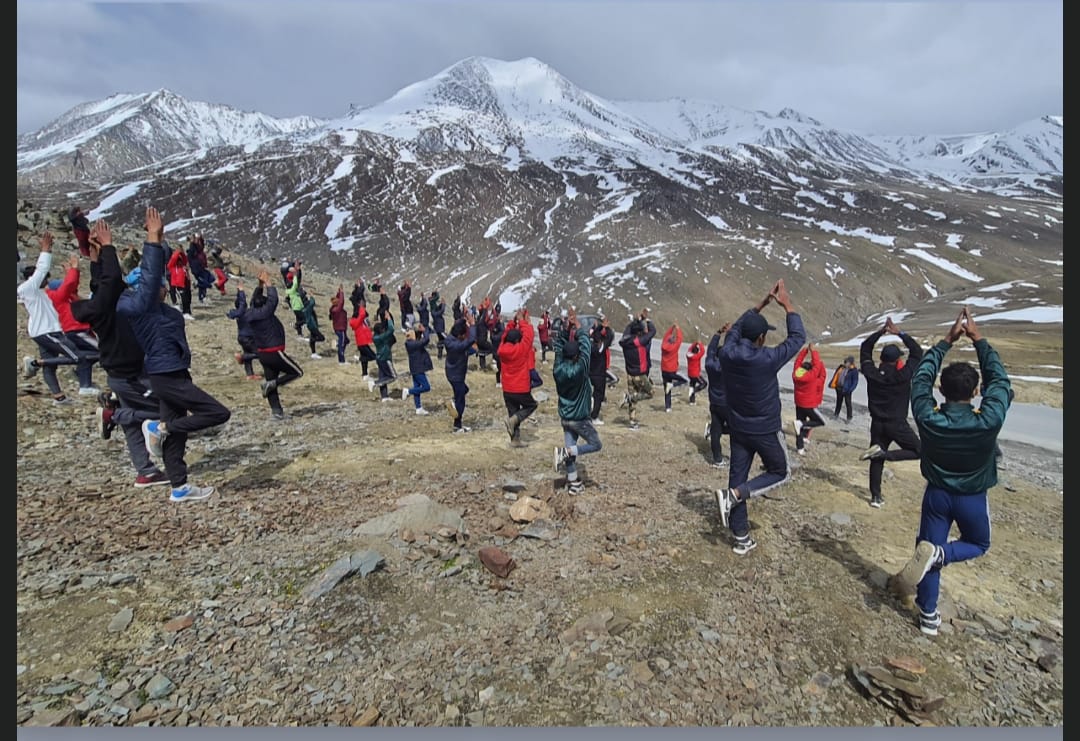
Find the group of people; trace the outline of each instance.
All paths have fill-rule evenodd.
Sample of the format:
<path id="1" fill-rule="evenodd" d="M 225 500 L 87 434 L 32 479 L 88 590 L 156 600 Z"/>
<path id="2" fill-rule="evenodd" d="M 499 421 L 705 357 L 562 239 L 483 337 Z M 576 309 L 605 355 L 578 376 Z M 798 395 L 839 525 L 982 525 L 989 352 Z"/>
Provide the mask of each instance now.
<path id="1" fill-rule="evenodd" d="M 56 380 L 56 366 L 101 364 L 109 389 L 100 393 L 82 369 L 79 383 L 99 394 L 98 430 L 107 439 L 116 427 L 123 428 L 138 487 L 169 483 L 173 502 L 207 498 L 214 488 L 188 482 L 184 451 L 189 434 L 227 422 L 231 411 L 194 383 L 183 315 L 164 304 L 172 282 L 176 250 L 167 258 L 160 213 L 147 208 L 143 249 L 119 258 L 106 222 L 95 222 L 86 239 L 91 275 L 89 299 L 78 297 L 78 255 L 72 257 L 63 282 L 50 288 L 52 235 L 44 234 L 36 266 L 26 268 L 17 296 L 28 312 L 28 332 L 39 348 L 39 357 L 23 360 L 27 377 L 42 369 L 56 404 L 70 403 Z M 861 343 L 858 367 L 850 356 L 835 371 L 829 386 L 837 392 L 833 419 L 852 418 L 851 394 L 862 376 L 867 385 L 871 443 L 859 458 L 869 461 L 870 505 L 881 508 L 884 462 L 919 459 L 926 486 L 915 553 L 899 577 L 916 591 L 921 631 L 934 636 L 940 623 L 937 602 L 941 567 L 984 554 L 990 542 L 987 490 L 996 484 L 996 440 L 1012 398 L 1009 378 L 966 307 L 943 339 L 925 354 L 918 342 L 889 319 Z M 472 307 L 455 297 L 448 332 L 443 298 L 435 290 L 414 305 L 408 279 L 397 290 L 397 321 L 381 280 L 368 284 L 360 279 L 350 292 L 351 317 L 345 308 L 345 285 L 339 285 L 329 308 L 339 363 L 345 364 L 350 328 L 370 390 L 391 401 L 388 386 L 397 379 L 392 352 L 400 320 L 411 383 L 400 390 L 419 416 L 429 414 L 421 398 L 431 390 L 431 344 L 434 339 L 453 398 L 447 402 L 454 434 L 464 434 L 470 356 L 485 370 L 488 356 L 506 409 L 505 427 L 511 446 L 521 446 L 521 426 L 539 407 L 532 390 L 543 382 L 536 369 L 537 347 L 544 365 L 550 351 L 563 444 L 554 448 L 554 470 L 565 470 L 567 491 L 576 495 L 584 490 L 577 461 L 603 448 L 597 429 L 610 380 L 614 332 L 605 316 L 585 327 L 571 308 L 555 326 L 546 310 L 536 325 L 525 306 L 504 321 L 500 307 L 486 298 Z M 686 377 L 679 372 L 684 332 L 674 323 L 662 337 L 660 351 L 665 412 L 671 412 L 674 389 L 687 385 L 689 405 L 706 389 L 710 413 L 706 429 L 713 466 L 729 470 L 726 485 L 715 492 L 720 521 L 732 533 L 734 553 L 744 555 L 757 547 L 748 519 L 748 503 L 791 479 L 777 374 L 793 359 L 795 452 L 804 456 L 812 431 L 826 424 L 820 412 L 827 374 L 818 348 L 810 342 L 783 280 L 777 281 L 759 303 L 716 331 L 706 345 L 694 339 L 686 350 Z M 286 349 L 286 328 L 278 316 L 278 285 L 263 269 L 249 298 L 240 280 L 231 312 L 241 350 L 235 357 L 249 379 L 257 380 L 275 419 L 285 419 L 279 391 L 305 374 Z M 640 402 L 653 397 L 651 345 L 657 332 L 647 309 L 631 317 L 618 340 L 624 360 L 626 384 L 621 403 L 631 430 L 640 428 Z M 303 287 L 301 261 L 288 259 L 281 265 L 282 286 L 300 339 L 306 328 L 313 359 L 323 338 L 313 317 L 314 300 Z M 964 336 L 974 344 L 980 367 L 957 361 L 941 369 L 945 353 Z M 785 311 L 786 337 L 774 347 L 767 344 L 774 327 L 763 313 L 773 303 Z M 874 362 L 874 348 L 885 334 L 895 335 L 904 345 L 886 344 Z M 368 292 L 378 296 L 374 318 L 368 317 Z M 941 405 L 934 400 L 933 387 L 940 374 Z M 723 456 L 721 437 L 729 439 L 729 458 Z M 947 540 L 954 523 L 960 538 Z M 755 457 L 762 467 L 751 476 Z M 367 372 L 374 359 L 378 375 Z M 918 431 L 908 423 L 909 408 Z"/>

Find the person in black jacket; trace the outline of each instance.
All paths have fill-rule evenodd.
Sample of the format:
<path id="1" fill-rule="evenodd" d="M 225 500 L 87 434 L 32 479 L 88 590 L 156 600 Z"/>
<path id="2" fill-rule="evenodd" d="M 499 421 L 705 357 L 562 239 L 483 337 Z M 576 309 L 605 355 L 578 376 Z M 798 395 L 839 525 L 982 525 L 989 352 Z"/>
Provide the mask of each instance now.
<path id="1" fill-rule="evenodd" d="M 412 325 L 415 319 L 414 310 L 414 306 L 412 300 L 412 290 L 411 281 L 406 279 L 397 291 L 402 328 L 407 329 Z"/>
<path id="2" fill-rule="evenodd" d="M 350 302 L 352 306 L 352 316 L 357 316 L 360 305 L 366 305 L 366 295 L 364 279 L 362 278 L 356 281 L 350 295 Z"/>
<path id="3" fill-rule="evenodd" d="M 425 328 L 430 327 L 430 318 L 429 301 L 426 293 L 422 291 L 420 301 L 417 306 L 419 321 Z"/>
<path id="4" fill-rule="evenodd" d="M 277 288 L 273 286 L 268 271 L 262 270 L 258 276 L 259 285 L 253 293 L 251 304 L 244 314 L 253 334 L 258 359 L 263 369 L 264 379 L 260 386 L 263 397 L 267 399 L 274 419 L 283 420 L 285 416 L 278 392 L 280 388 L 304 376 L 302 368 L 286 352 L 285 328 L 276 315 L 278 300 Z"/>
<path id="5" fill-rule="evenodd" d="M 630 429 L 637 429 L 639 425 L 636 409 L 636 402 L 652 398 L 653 394 L 649 373 L 651 369 L 651 342 L 656 333 L 655 327 L 648 317 L 647 309 L 643 311 L 627 325 L 619 342 L 623 352 L 627 376 L 627 390 L 620 405 L 628 408 L 629 422 Z"/>
<path id="6" fill-rule="evenodd" d="M 469 350 L 475 342 L 475 320 L 471 314 L 467 314 L 461 319 L 456 321 L 445 341 L 446 357 L 444 372 L 454 394 L 454 399 L 446 403 L 453 419 L 454 433 L 467 433 L 472 429 L 462 424 L 462 419 L 466 404 L 466 399 L 469 389 L 465 381 L 468 368 L 468 358 Z"/>
<path id="7" fill-rule="evenodd" d="M 601 315 L 600 320 L 594 323 L 590 331 L 590 352 L 589 375 L 592 388 L 592 403 L 590 415 L 593 425 L 603 425 L 604 423 L 600 418 L 601 409 L 606 397 L 606 371 L 607 353 L 614 339 L 614 333 L 606 317 Z"/>
<path id="8" fill-rule="evenodd" d="M 235 353 L 236 363 L 243 365 L 248 380 L 258 380 L 261 376 L 255 374 L 252 362 L 258 358 L 258 354 L 255 337 L 246 316 L 248 306 L 243 281 L 238 281 L 237 286 L 237 291 L 234 301 L 234 308 L 227 313 L 228 318 L 233 319 L 237 326 L 237 341 L 241 348 L 240 352 Z"/>
<path id="9" fill-rule="evenodd" d="M 711 465 L 716 468 L 727 468 L 728 462 L 722 454 L 721 437 L 725 434 L 730 435 L 728 417 L 729 413 L 720 356 L 723 337 L 732 325 L 728 321 L 712 337 L 706 351 L 704 364 L 708 380 L 708 392 L 710 419 L 705 428 L 705 437 L 710 443 Z"/>
<path id="10" fill-rule="evenodd" d="M 437 358 L 442 360 L 445 347 L 444 342 L 446 336 L 445 319 L 445 302 L 441 297 L 438 291 L 434 291 L 431 295 L 430 300 L 431 317 L 432 323 L 431 328 L 435 333 L 437 340 Z"/>
<path id="11" fill-rule="evenodd" d="M 870 460 L 869 476 L 870 506 L 880 508 L 883 503 L 881 483 L 885 461 L 919 460 L 921 453 L 921 441 L 908 421 L 911 379 L 923 355 L 923 350 L 915 340 L 893 323 L 888 316 L 883 327 L 866 338 L 860 345 L 860 371 L 867 381 L 867 404 L 871 416 L 870 445 L 859 460 Z M 875 344 L 886 333 L 898 335 L 910 353 L 906 364 L 898 365 L 903 355 L 896 344 L 886 345 L 880 352 L 880 363 L 875 366 L 872 357 Z M 893 441 L 900 447 L 896 450 L 888 450 Z"/>
<path id="12" fill-rule="evenodd" d="M 90 298 L 71 302 L 71 313 L 77 321 L 88 323 L 98 338 L 99 365 L 105 370 L 108 390 L 101 393 L 98 399 L 100 407 L 97 411 L 98 431 L 103 439 L 110 439 L 112 431 L 118 426 L 123 430 L 131 462 L 136 470 L 135 487 L 140 488 L 169 483 L 169 479 L 150 458 L 142 431 L 142 423 L 147 420 L 158 420 L 160 412 L 158 401 L 151 394 L 144 367 L 144 354 L 127 319 L 116 312 L 116 305 L 126 286 L 111 235 L 111 229 L 105 221 L 99 219 L 90 230 L 88 253 L 91 263 L 91 282 L 94 288 Z"/>

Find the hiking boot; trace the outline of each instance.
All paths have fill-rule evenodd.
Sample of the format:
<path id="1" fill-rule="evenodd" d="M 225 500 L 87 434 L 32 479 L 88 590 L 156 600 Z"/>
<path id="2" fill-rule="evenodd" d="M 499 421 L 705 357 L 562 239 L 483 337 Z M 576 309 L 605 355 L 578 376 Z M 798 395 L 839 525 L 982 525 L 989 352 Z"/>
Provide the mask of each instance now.
<path id="1" fill-rule="evenodd" d="M 277 384 L 276 380 L 264 380 L 260 385 L 262 395 L 264 398 L 268 397 L 269 393 L 277 388 Z"/>
<path id="2" fill-rule="evenodd" d="M 205 499 L 214 493 L 214 487 L 199 487 L 189 483 L 175 489 L 174 487 L 170 496 L 170 501 L 177 502 Z"/>
<path id="3" fill-rule="evenodd" d="M 899 581 L 910 589 L 915 589 L 929 571 L 940 562 L 941 549 L 928 541 L 923 540 L 918 542 L 912 557 L 898 575 Z"/>
<path id="4" fill-rule="evenodd" d="M 932 614 L 923 613 L 920 609 L 919 620 L 919 624 L 920 630 L 923 634 L 931 636 L 937 636 L 942 622 L 939 612 L 935 610 Z"/>
<path id="5" fill-rule="evenodd" d="M 733 506 L 739 501 L 733 489 L 721 488 L 716 491 L 715 495 L 722 523 L 724 527 L 728 526 L 730 512 Z"/>
<path id="6" fill-rule="evenodd" d="M 572 496 L 580 495 L 584 490 L 584 483 L 580 480 L 576 480 L 568 483 L 567 488 L 568 494 Z"/>
<path id="7" fill-rule="evenodd" d="M 859 460 L 871 460 L 884 458 L 886 454 L 884 450 L 877 444 L 873 444 L 868 447 L 860 457 Z"/>
<path id="8" fill-rule="evenodd" d="M 23 359 L 23 376 L 28 379 L 35 376 L 39 369 L 35 358 L 26 355 Z"/>
<path id="9" fill-rule="evenodd" d="M 757 546 L 756 541 L 748 535 L 739 538 L 738 536 L 735 540 L 735 544 L 732 549 L 735 554 L 740 555 L 744 555 Z"/>
<path id="10" fill-rule="evenodd" d="M 553 459 L 554 465 L 554 471 L 558 473 L 561 467 L 569 457 L 566 448 L 562 447 L 555 447 Z"/>
<path id="11" fill-rule="evenodd" d="M 142 430 L 146 447 L 150 454 L 160 459 L 163 457 L 163 441 L 167 433 L 162 428 L 162 423 L 157 420 L 145 420 L 142 424 Z"/>
<path id="12" fill-rule="evenodd" d="M 167 475 L 159 471 L 150 475 L 137 475 L 134 485 L 137 488 L 147 488 L 154 485 L 165 484 L 169 484 L 169 479 Z"/>
<path id="13" fill-rule="evenodd" d="M 874 508 L 881 508 L 883 504 L 883 499 L 879 496 L 872 496 L 870 502 L 870 506 Z"/>
<path id="14" fill-rule="evenodd" d="M 112 420 L 114 412 L 112 408 L 102 407 L 96 410 L 98 431 L 102 439 L 109 440 L 116 425 Z"/>

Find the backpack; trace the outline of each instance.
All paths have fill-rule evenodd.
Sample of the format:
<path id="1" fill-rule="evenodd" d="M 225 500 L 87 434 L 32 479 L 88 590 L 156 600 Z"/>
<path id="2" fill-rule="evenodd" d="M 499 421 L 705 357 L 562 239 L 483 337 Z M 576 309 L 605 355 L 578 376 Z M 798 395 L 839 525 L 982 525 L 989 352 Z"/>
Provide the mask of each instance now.
<path id="1" fill-rule="evenodd" d="M 839 365 L 835 371 L 829 384 L 829 388 L 834 389 L 841 388 L 844 376 L 848 370 L 845 365 Z"/>

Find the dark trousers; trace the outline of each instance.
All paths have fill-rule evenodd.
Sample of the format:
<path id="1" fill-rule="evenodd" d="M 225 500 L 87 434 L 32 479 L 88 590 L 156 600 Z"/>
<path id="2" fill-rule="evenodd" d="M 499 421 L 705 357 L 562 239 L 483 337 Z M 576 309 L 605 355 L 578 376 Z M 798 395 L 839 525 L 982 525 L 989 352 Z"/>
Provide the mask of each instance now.
<path id="1" fill-rule="evenodd" d="M 466 405 L 466 399 L 469 389 L 464 380 L 458 381 L 448 379 L 454 394 L 454 399 L 453 403 L 457 413 L 454 419 L 454 427 L 458 428 L 462 427 L 462 418 Z"/>
<path id="2" fill-rule="evenodd" d="M 376 354 L 370 345 L 363 345 L 359 347 L 360 360 L 363 376 L 369 376 L 369 363 L 377 360 Z"/>
<path id="3" fill-rule="evenodd" d="M 184 459 L 187 439 L 190 433 L 223 424 L 231 418 L 231 412 L 213 397 L 195 385 L 188 371 L 183 370 L 162 374 L 153 374 L 148 377 L 150 386 L 159 403 L 160 421 L 165 423 L 167 434 L 162 443 L 164 464 L 171 483 L 174 488 L 180 487 L 187 483 L 188 468 Z"/>
<path id="4" fill-rule="evenodd" d="M 747 503 L 749 499 L 758 497 L 790 479 L 790 469 L 783 432 L 760 434 L 747 434 L 731 431 L 730 436 L 731 453 L 729 475 L 729 488 L 738 490 L 738 502 L 732 506 L 729 517 L 729 526 L 733 534 L 740 538 L 749 534 Z M 765 470 L 752 478 L 748 478 L 755 454 L 759 457 Z"/>
<path id="5" fill-rule="evenodd" d="M 665 409 L 671 409 L 671 399 L 672 393 L 670 389 L 687 384 L 687 379 L 682 376 L 677 372 L 672 372 L 662 371 L 662 380 L 665 392 Z"/>
<path id="6" fill-rule="evenodd" d="M 797 449 L 803 449 L 805 442 L 809 435 L 811 429 L 817 427 L 825 426 L 825 422 L 818 412 L 816 408 L 808 408 L 796 406 L 795 418 L 802 423 L 800 430 L 796 438 L 796 445 Z"/>
<path id="7" fill-rule="evenodd" d="M 303 329 L 306 325 L 306 319 L 303 310 L 293 310 L 294 316 L 294 326 L 297 336 L 303 336 Z"/>
<path id="8" fill-rule="evenodd" d="M 56 372 L 56 367 L 62 365 L 78 365 L 84 356 L 62 332 L 53 332 L 37 336 L 33 338 L 39 349 L 40 355 L 35 364 L 42 369 L 45 382 L 51 393 L 58 398 L 63 395 Z M 94 360 L 98 358 L 94 353 Z"/>
<path id="9" fill-rule="evenodd" d="M 873 499 L 881 499 L 881 483 L 885 461 L 915 460 L 921 458 L 921 441 L 907 421 L 872 420 L 870 430 L 870 443 L 879 445 L 885 453 L 884 458 L 870 459 L 869 476 L 870 493 Z M 895 450 L 889 450 L 889 446 L 895 442 L 900 448 Z"/>
<path id="10" fill-rule="evenodd" d="M 713 462 L 718 463 L 724 460 L 721 447 L 721 436 L 724 434 L 730 434 L 728 423 L 728 411 L 726 407 L 710 404 L 710 447 Z"/>
<path id="11" fill-rule="evenodd" d="M 842 392 L 839 388 L 836 392 L 836 400 L 835 409 L 833 415 L 835 418 L 839 418 L 842 406 L 846 406 L 846 419 L 850 422 L 853 416 L 852 407 L 852 392 Z"/>
<path id="12" fill-rule="evenodd" d="M 696 404 L 696 395 L 701 391 L 707 388 L 708 384 L 704 377 L 699 375 L 700 376 L 691 377 L 689 380 L 691 387 L 688 403 L 692 404 Z"/>
<path id="13" fill-rule="evenodd" d="M 602 376 L 600 377 L 590 377 L 592 388 L 592 405 L 590 415 L 591 419 L 595 421 L 599 418 L 602 405 L 606 398 L 606 378 Z"/>
<path id="14" fill-rule="evenodd" d="M 509 417 L 517 417 L 519 424 L 529 417 L 537 408 L 538 405 L 532 396 L 531 392 L 521 393 L 510 393 L 503 391 L 503 398 Z M 516 440 L 520 438 L 520 427 L 518 427 L 513 434 L 513 439 Z"/>
<path id="15" fill-rule="evenodd" d="M 122 378 L 107 374 L 106 378 L 109 389 L 117 396 L 120 405 L 113 413 L 112 421 L 123 430 L 131 462 L 139 475 L 150 476 L 157 474 L 159 470 L 149 456 L 142 431 L 142 421 L 158 419 L 160 414 L 160 403 L 150 392 L 149 382 L 147 378 Z"/>
<path id="16" fill-rule="evenodd" d="M 250 376 L 254 375 L 253 361 L 259 358 L 255 340 L 253 337 L 244 336 L 237 339 L 242 349 L 241 361 L 245 370 L 246 375 Z"/>
<path id="17" fill-rule="evenodd" d="M 300 378 L 304 375 L 301 367 L 283 349 L 271 352 L 259 351 L 257 356 L 263 369 L 264 380 L 275 381 L 275 388 L 269 391 L 266 397 L 272 410 L 277 413 L 283 411 L 279 395 L 280 388 Z"/>
<path id="18" fill-rule="evenodd" d="M 94 386 L 92 373 L 94 364 L 98 362 L 98 356 L 99 350 L 97 337 L 90 330 L 80 330 L 82 331 L 64 332 L 65 336 L 80 352 L 80 360 L 76 367 L 76 372 L 80 388 L 90 388 Z"/>

